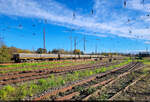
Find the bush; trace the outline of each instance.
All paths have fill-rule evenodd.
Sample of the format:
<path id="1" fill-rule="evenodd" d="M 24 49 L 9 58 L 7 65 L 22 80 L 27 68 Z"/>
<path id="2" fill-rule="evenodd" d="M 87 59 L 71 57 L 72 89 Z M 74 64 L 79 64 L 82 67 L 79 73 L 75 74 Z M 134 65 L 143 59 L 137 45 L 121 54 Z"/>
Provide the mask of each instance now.
<path id="1" fill-rule="evenodd" d="M 24 89 L 22 90 L 20 96 L 21 94 L 20 98 L 22 99 L 26 97 L 28 92 L 28 90 Z"/>
<path id="2" fill-rule="evenodd" d="M 0 62 L 10 62 L 12 57 L 13 53 L 32 53 L 32 52 L 28 50 L 24 50 L 13 47 L 8 47 L 4 45 L 3 45 L 1 46 L 0 47 Z"/>
<path id="3" fill-rule="evenodd" d="M 54 79 L 50 80 L 49 84 L 51 88 L 52 87 L 53 87 L 57 85 Z"/>
<path id="4" fill-rule="evenodd" d="M 8 85 L 4 87 L 2 87 L 4 88 L 0 90 L 0 99 L 4 100 L 8 99 L 8 97 L 12 95 L 15 90 L 15 88 L 9 85 Z"/>
<path id="5" fill-rule="evenodd" d="M 11 93 L 16 90 L 15 89 L 15 88 L 9 85 L 8 85 L 4 87 L 4 89 L 7 93 Z"/>
<path id="6" fill-rule="evenodd" d="M 65 80 L 61 80 L 61 85 L 64 85 L 66 83 Z"/>
<path id="7" fill-rule="evenodd" d="M 38 80 L 38 85 L 43 85 L 41 86 L 46 85 L 47 81 L 43 79 L 39 79 L 41 80 Z"/>
<path id="8" fill-rule="evenodd" d="M 4 90 L 0 90 L 0 100 L 5 100 L 7 96 L 7 92 Z"/>

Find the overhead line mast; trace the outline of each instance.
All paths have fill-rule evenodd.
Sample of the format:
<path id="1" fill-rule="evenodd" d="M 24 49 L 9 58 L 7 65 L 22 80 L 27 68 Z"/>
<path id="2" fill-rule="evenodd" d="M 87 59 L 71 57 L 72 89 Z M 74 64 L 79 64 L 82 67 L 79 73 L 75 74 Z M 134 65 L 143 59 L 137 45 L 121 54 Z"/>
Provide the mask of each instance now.
<path id="1" fill-rule="evenodd" d="M 86 50 L 86 39 L 84 34 L 84 54 Z"/>
<path id="2" fill-rule="evenodd" d="M 46 49 L 45 42 L 45 28 L 43 28 L 43 45 L 44 49 Z"/>

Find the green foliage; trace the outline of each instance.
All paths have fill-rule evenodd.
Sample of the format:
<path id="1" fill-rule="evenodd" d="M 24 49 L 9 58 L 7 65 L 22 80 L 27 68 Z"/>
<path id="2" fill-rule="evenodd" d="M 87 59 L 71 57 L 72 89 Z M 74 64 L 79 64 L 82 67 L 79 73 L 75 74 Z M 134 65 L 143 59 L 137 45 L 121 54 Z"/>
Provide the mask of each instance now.
<path id="1" fill-rule="evenodd" d="M 90 76 L 93 75 L 93 71 L 90 71 L 89 74 Z"/>
<path id="2" fill-rule="evenodd" d="M 46 68 L 42 65 L 47 65 L 47 68 L 62 67 L 73 65 L 86 64 L 91 63 L 91 61 L 86 62 L 82 61 L 80 62 L 66 61 L 58 62 L 60 61 L 56 62 L 48 62 L 34 63 L 23 63 L 19 64 L 5 65 L 0 65 L 0 68 L 12 68 L 14 69 L 6 70 L 0 70 L 0 73 L 6 73 L 16 71 L 28 71 L 37 69 L 41 69 Z M 21 67 L 23 68 L 20 68 Z"/>
<path id="3" fill-rule="evenodd" d="M 27 84 L 23 84 L 25 85 L 22 85 L 18 88 L 17 93 L 17 97 L 18 99 L 22 99 L 26 97 L 28 92 L 27 88 Z"/>
<path id="4" fill-rule="evenodd" d="M 9 93 L 13 92 L 15 89 L 15 88 L 9 85 L 8 85 L 4 87 L 4 90 L 8 92 Z"/>
<path id="5" fill-rule="evenodd" d="M 16 99 L 22 99 L 26 97 L 27 96 L 32 96 L 36 93 L 44 92 L 43 91 L 43 90 L 54 87 L 62 86 L 66 84 L 68 82 L 78 80 L 83 78 L 84 77 L 90 76 L 96 74 L 110 70 L 113 68 L 124 65 L 130 62 L 129 60 L 127 61 L 126 61 L 117 65 L 116 65 L 109 67 L 104 67 L 91 70 L 89 69 L 82 71 L 84 70 L 80 71 L 76 71 L 70 74 L 66 74 L 66 76 L 57 76 L 57 77 L 52 74 L 49 78 L 45 79 L 39 79 L 36 83 L 26 84 L 20 85 L 16 87 L 15 88 L 9 85 L 4 87 L 0 90 L 0 99 L 5 100 L 10 98 L 7 97 L 14 97 Z M 85 92 L 89 94 L 95 91 L 95 89 L 93 88 L 89 88 L 89 89 L 85 91 L 81 86 L 73 87 L 76 88 L 74 89 L 81 92 Z M 101 98 L 103 99 L 107 98 L 107 95 L 102 95 Z"/>
<path id="6" fill-rule="evenodd" d="M 61 85 L 65 85 L 66 81 L 65 83 L 65 80 L 61 80 Z"/>
<path id="7" fill-rule="evenodd" d="M 102 68 L 101 68 L 100 72 L 105 72 L 106 70 L 106 68 L 104 67 Z"/>
<path id="8" fill-rule="evenodd" d="M 12 95 L 15 90 L 15 88 L 9 85 L 5 86 L 0 90 L 0 98 L 1 100 L 5 100 L 11 95 Z"/>
<path id="9" fill-rule="evenodd" d="M 91 94 L 96 91 L 96 88 L 91 88 L 91 87 L 87 89 L 86 92 L 87 94 Z"/>
<path id="10" fill-rule="evenodd" d="M 104 100 L 108 99 L 108 95 L 106 94 L 102 94 L 97 98 L 100 100 Z"/>
<path id="11" fill-rule="evenodd" d="M 47 84 L 47 81 L 45 79 L 42 79 L 38 80 L 38 85 L 39 85 L 43 86 Z"/>
<path id="12" fill-rule="evenodd" d="M 7 96 L 7 92 L 4 90 L 0 90 L 0 100 L 5 100 Z"/>
<path id="13" fill-rule="evenodd" d="M 38 48 L 36 52 L 37 53 L 42 54 L 43 53 L 47 53 L 47 50 L 42 48 Z"/>
<path id="14" fill-rule="evenodd" d="M 0 46 L 0 63 L 5 62 L 10 62 L 12 57 L 13 53 L 32 53 L 32 52 L 28 50 L 24 50 L 13 47 L 8 47 L 4 45 Z"/>
<path id="15" fill-rule="evenodd" d="M 56 86 L 57 84 L 55 81 L 55 79 L 53 79 L 49 81 L 49 85 L 52 87 Z"/>
<path id="16" fill-rule="evenodd" d="M 73 89 L 76 91 L 83 92 L 84 90 L 84 88 L 80 86 L 75 86 Z"/>
<path id="17" fill-rule="evenodd" d="M 63 49 L 54 49 L 50 52 L 56 54 L 64 54 L 68 52 Z"/>
<path id="18" fill-rule="evenodd" d="M 0 62 L 7 62 L 11 60 L 11 56 L 9 48 L 7 48 L 7 47 L 3 45 L 0 49 Z"/>
<path id="19" fill-rule="evenodd" d="M 76 49 L 72 52 L 75 54 L 83 54 L 83 52 L 78 49 Z"/>

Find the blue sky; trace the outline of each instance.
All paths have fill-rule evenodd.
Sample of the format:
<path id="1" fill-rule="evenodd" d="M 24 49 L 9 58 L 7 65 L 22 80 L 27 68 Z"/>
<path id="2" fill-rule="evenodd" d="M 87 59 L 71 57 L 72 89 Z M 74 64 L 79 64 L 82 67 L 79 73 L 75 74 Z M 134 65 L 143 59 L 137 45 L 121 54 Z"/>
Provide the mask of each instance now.
<path id="1" fill-rule="evenodd" d="M 7 46 L 14 46 L 19 48 L 32 50 L 32 49 L 36 50 L 38 48 L 43 47 L 43 28 L 45 28 L 46 36 L 46 46 L 47 50 L 51 50 L 55 48 L 60 49 L 62 48 L 66 50 L 70 50 L 71 43 L 70 38 L 71 34 L 69 31 L 72 29 L 76 29 L 72 32 L 73 42 L 76 37 L 78 43 L 77 48 L 83 51 L 83 40 L 84 34 L 86 37 L 86 52 L 94 52 L 97 43 L 98 48 L 98 52 L 127 52 L 142 51 L 146 49 L 146 47 L 150 49 L 150 0 L 133 0 L 126 0 L 126 6 L 124 6 L 124 0 L 63 0 L 0 0 L 0 34 Z"/>

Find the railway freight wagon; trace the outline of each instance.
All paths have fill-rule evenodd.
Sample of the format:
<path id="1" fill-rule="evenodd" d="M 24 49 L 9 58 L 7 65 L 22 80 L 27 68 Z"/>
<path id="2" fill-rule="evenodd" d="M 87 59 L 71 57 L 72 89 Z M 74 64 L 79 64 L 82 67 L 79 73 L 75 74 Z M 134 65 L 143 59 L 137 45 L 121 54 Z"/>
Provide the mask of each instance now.
<path id="1" fill-rule="evenodd" d="M 58 54 L 34 54 L 20 53 L 16 53 L 18 54 L 14 54 L 12 60 L 14 60 L 16 62 L 24 62 L 37 61 L 47 60 L 51 60 L 58 59 Z"/>
<path id="2" fill-rule="evenodd" d="M 66 54 L 35 54 L 21 53 L 16 53 L 18 54 L 14 54 L 12 60 L 14 60 L 16 62 L 24 62 L 37 61 L 52 60 L 56 60 L 71 59 L 86 59 L 97 58 L 101 58 L 106 56 L 96 55 L 80 55 Z"/>

